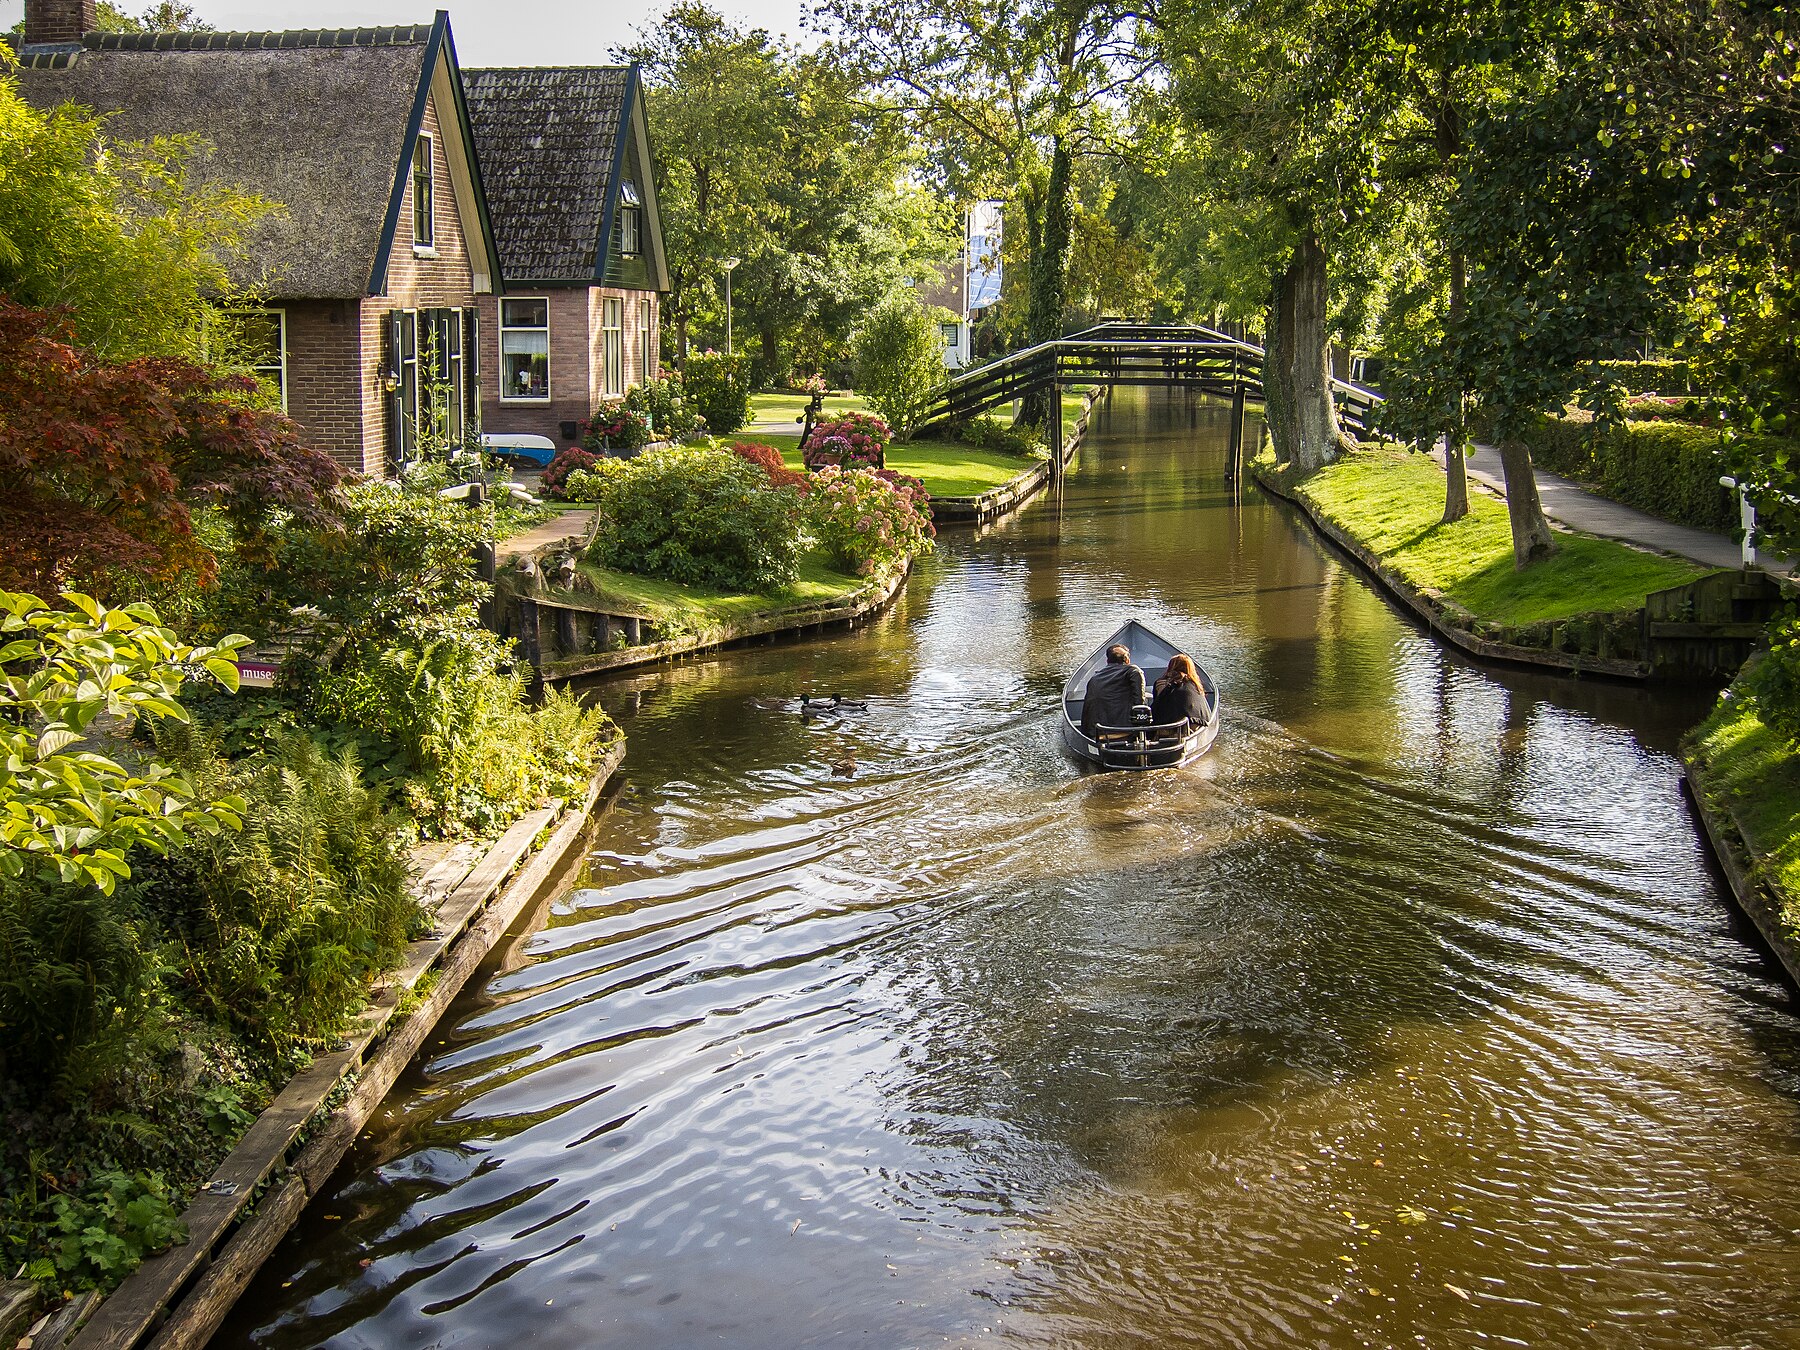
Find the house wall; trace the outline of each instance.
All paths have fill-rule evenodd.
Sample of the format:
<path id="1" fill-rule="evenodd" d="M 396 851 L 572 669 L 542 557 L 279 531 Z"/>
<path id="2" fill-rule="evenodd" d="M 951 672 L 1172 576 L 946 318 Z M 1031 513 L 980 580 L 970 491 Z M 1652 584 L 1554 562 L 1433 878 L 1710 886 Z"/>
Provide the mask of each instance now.
<path id="1" fill-rule="evenodd" d="M 384 380 L 392 359 L 387 351 L 386 316 L 390 310 L 430 307 L 466 307 L 476 304 L 471 263 L 445 159 L 435 98 L 428 100 L 421 129 L 432 135 L 432 153 L 434 240 L 429 252 L 415 250 L 413 188 L 409 173 L 389 261 L 385 294 L 364 298 L 360 304 L 359 380 L 362 426 L 360 462 L 346 466 L 369 475 L 384 475 L 393 469 L 394 450 Z M 457 134 L 454 113 L 445 119 L 452 135 Z M 485 384 L 491 368 L 482 362 L 479 376 Z"/>
<path id="2" fill-rule="evenodd" d="M 503 401 L 499 394 L 500 346 L 499 299 L 480 297 L 483 431 L 546 435 L 563 448 L 578 442 L 562 434 L 562 422 L 586 422 L 603 396 L 603 300 L 609 296 L 624 301 L 624 381 L 627 388 L 645 380 L 641 352 L 639 302 L 649 298 L 653 335 L 660 325 L 660 297 L 654 292 L 594 287 L 535 287 L 523 284 L 507 289 L 513 297 L 545 297 L 549 300 L 550 397 L 548 401 Z M 653 358 L 648 377 L 656 378 L 661 363 Z"/>
<path id="3" fill-rule="evenodd" d="M 287 412 L 301 426 L 308 444 L 331 455 L 339 464 L 356 472 L 365 472 L 363 393 L 361 379 L 363 340 L 360 302 L 335 300 L 279 301 L 286 317 Z"/>

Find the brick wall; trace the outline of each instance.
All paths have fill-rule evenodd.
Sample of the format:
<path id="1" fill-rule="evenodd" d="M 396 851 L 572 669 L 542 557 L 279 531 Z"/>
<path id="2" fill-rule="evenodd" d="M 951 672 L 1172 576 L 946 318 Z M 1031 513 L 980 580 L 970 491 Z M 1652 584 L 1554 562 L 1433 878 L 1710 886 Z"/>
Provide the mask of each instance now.
<path id="1" fill-rule="evenodd" d="M 445 159 L 435 100 L 427 102 L 422 129 L 432 135 L 433 213 L 433 244 L 429 253 L 415 251 L 413 190 L 410 171 L 389 261 L 386 295 L 365 298 L 360 305 L 360 382 L 362 429 L 361 464 L 352 466 L 368 474 L 385 474 L 391 469 L 393 452 L 384 377 L 387 370 L 386 317 L 390 310 L 429 307 L 468 307 L 476 302 L 469 256 Z M 491 367 L 483 363 L 481 370 L 484 382 Z"/>
<path id="2" fill-rule="evenodd" d="M 360 375 L 363 345 L 360 303 L 355 301 L 287 301 L 281 306 L 286 318 L 288 413 L 303 429 L 307 443 L 332 455 L 343 467 L 359 473 L 367 471 L 364 444 L 364 414 Z"/>
<path id="3" fill-rule="evenodd" d="M 498 300 L 488 296 L 480 299 L 483 385 L 483 430 L 551 436 L 562 447 L 574 442 L 561 434 L 561 423 L 586 421 L 604 395 L 604 298 L 623 300 L 623 374 L 626 388 L 643 381 L 641 301 L 649 300 L 651 333 L 656 337 L 660 320 L 660 299 L 655 293 L 594 287 L 553 288 L 520 286 L 508 290 L 513 297 L 542 296 L 550 301 L 550 401 L 502 401 L 498 389 L 500 337 Z M 650 375 L 653 379 L 661 370 L 653 345 Z"/>

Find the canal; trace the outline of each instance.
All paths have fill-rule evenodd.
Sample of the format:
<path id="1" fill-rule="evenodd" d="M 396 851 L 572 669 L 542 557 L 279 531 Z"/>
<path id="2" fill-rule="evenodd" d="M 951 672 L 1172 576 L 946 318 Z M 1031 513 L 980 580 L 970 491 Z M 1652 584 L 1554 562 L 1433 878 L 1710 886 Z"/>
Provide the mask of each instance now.
<path id="1" fill-rule="evenodd" d="M 596 687 L 631 737 L 624 787 L 600 823 L 587 868 L 464 996 L 215 1344 L 227 1346 L 1355 1346 L 1422 1345 L 1771 1346 L 1800 1344 L 1800 1030 L 1788 991 L 1730 913 L 1677 793 L 1676 741 L 1710 691 L 1688 695 L 1474 669 L 1423 636 L 1277 502 L 1225 487 L 1223 412 L 1173 397 L 1121 394 L 1102 410 L 1063 495 L 982 538 L 948 535 L 883 619 L 855 633 L 738 651 Z M 1214 672 L 1227 703 L 1224 735 L 1200 767 L 1157 776 L 1082 773 L 1060 750 L 1053 717 L 1064 672 L 1131 615 L 1181 641 Z M 866 700 L 866 710 L 803 719 L 800 694 Z"/>

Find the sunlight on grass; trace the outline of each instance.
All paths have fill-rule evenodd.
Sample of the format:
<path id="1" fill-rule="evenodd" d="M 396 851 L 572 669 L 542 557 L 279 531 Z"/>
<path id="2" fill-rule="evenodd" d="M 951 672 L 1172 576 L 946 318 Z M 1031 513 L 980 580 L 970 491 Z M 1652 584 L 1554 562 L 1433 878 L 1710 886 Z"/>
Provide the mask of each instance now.
<path id="1" fill-rule="evenodd" d="M 751 422 L 778 422 L 787 426 L 797 426 L 809 399 L 809 395 L 780 392 L 754 393 L 750 397 Z M 867 401 L 860 395 L 852 393 L 841 395 L 827 395 L 822 402 L 827 416 L 849 411 L 870 411 Z"/>
<path id="2" fill-rule="evenodd" d="M 1444 471 L 1430 458 L 1404 450 L 1364 450 L 1345 457 L 1299 484 L 1298 492 L 1328 519 L 1353 534 L 1416 588 L 1439 592 L 1482 618 L 1511 625 L 1638 608 L 1647 593 L 1686 583 L 1709 571 L 1695 563 L 1638 550 L 1618 542 L 1558 532 L 1558 554 L 1522 572 L 1514 569 L 1509 522 L 1504 502 L 1472 491 L 1470 515 L 1450 526 L 1441 524 L 1445 484 Z"/>
<path id="3" fill-rule="evenodd" d="M 1791 744 L 1760 721 L 1754 699 L 1736 691 L 1690 734 L 1689 743 L 1705 769 L 1705 787 L 1716 804 L 1728 806 L 1738 821 L 1751 848 L 1758 854 L 1762 874 L 1772 883 L 1787 932 L 1800 935 L 1800 760 Z"/>
<path id="4" fill-rule="evenodd" d="M 837 601 L 870 584 L 869 578 L 854 576 L 834 570 L 816 551 L 802 558 L 798 580 L 790 589 L 777 594 L 723 592 L 601 567 L 582 560 L 577 566 L 592 583 L 600 600 L 618 606 L 618 612 L 675 621 L 684 627 L 695 630 Z"/>

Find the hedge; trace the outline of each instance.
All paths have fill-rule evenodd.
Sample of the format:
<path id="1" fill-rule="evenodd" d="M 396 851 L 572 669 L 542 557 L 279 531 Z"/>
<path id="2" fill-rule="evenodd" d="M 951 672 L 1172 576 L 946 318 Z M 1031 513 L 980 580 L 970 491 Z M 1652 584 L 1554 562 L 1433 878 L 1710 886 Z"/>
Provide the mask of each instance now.
<path id="1" fill-rule="evenodd" d="M 1535 464 L 1590 485 L 1601 495 L 1673 522 L 1728 533 L 1739 524 L 1734 497 L 1717 481 L 1725 471 L 1717 430 L 1672 421 L 1635 421 L 1596 432 L 1590 420 L 1546 419 L 1526 437 Z"/>
<path id="2" fill-rule="evenodd" d="M 1631 394 L 1650 392 L 1663 394 L 1690 393 L 1696 392 L 1690 386 L 1688 365 L 1683 361 L 1664 359 L 1604 361 L 1598 363 L 1600 369 L 1620 380 Z"/>

